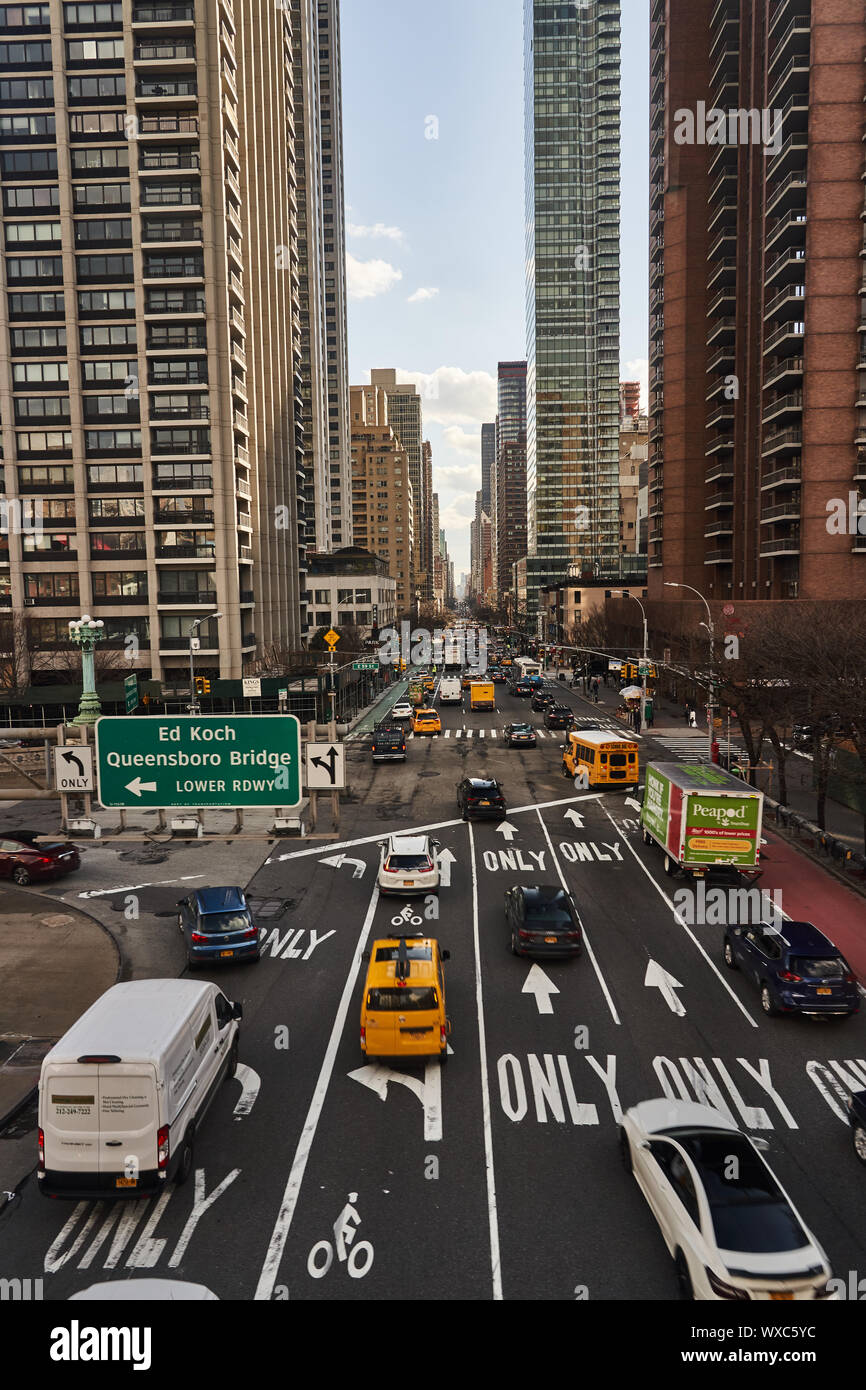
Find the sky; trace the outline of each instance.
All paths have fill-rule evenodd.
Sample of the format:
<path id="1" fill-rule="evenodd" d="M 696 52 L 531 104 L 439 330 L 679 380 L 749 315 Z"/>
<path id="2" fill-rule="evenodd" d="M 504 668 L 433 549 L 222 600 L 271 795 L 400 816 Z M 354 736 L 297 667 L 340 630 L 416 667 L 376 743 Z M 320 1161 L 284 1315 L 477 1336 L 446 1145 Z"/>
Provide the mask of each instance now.
<path id="1" fill-rule="evenodd" d="M 424 431 L 433 448 L 433 484 L 456 576 L 469 568 L 469 527 L 480 482 L 480 424 L 495 420 L 497 362 L 526 357 L 524 288 L 523 0 L 341 0 L 344 168 L 347 233 L 349 371 L 352 385 L 369 381 L 370 368 L 397 367 L 399 380 L 416 382 L 421 393 Z M 622 0 L 621 379 L 640 380 L 646 402 L 648 338 L 648 0 Z"/>

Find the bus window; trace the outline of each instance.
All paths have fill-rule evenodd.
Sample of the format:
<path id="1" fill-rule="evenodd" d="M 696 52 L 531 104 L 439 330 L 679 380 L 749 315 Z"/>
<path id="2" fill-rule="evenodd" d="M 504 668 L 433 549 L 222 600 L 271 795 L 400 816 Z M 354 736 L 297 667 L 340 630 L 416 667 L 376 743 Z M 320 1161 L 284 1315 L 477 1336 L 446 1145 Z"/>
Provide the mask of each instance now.
<path id="1" fill-rule="evenodd" d="M 610 759 L 611 766 L 616 766 L 618 767 L 625 766 L 627 760 L 625 754 L 611 754 Z M 605 760 L 606 755 L 602 754 L 602 760 Z"/>
<path id="2" fill-rule="evenodd" d="M 599 757 L 601 764 L 606 764 L 608 756 L 605 752 L 599 753 Z M 616 760 L 615 759 L 616 755 L 612 755 L 612 761 Z"/>

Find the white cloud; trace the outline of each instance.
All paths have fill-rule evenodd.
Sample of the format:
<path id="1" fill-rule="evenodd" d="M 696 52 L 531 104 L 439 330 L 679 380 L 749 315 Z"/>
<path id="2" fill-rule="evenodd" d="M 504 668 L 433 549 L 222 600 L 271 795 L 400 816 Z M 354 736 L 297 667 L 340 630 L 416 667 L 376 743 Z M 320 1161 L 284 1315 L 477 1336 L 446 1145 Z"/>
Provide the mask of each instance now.
<path id="1" fill-rule="evenodd" d="M 444 426 L 467 426 L 480 432 L 481 423 L 495 421 L 497 405 L 497 388 L 495 376 L 483 371 L 466 372 L 459 368 L 442 366 L 429 373 L 397 368 L 397 383 L 414 383 L 422 397 L 422 410 L 425 423 L 435 423 Z"/>
<path id="2" fill-rule="evenodd" d="M 444 427 L 442 431 L 443 442 L 457 453 L 467 455 L 475 460 L 479 469 L 481 444 L 480 433 L 470 433 L 459 426 L 452 425 Z"/>
<path id="3" fill-rule="evenodd" d="M 475 514 L 475 492 L 458 493 L 443 507 L 440 497 L 440 527 L 449 532 L 466 530 L 474 520 Z M 449 549 L 452 553 L 453 559 L 453 550 L 449 537 Z"/>
<path id="4" fill-rule="evenodd" d="M 458 483 L 476 479 L 479 487 L 481 478 L 479 458 L 475 463 L 464 465 L 449 465 L 439 466 L 434 463 L 434 484 L 440 493 L 443 489 L 442 479 L 448 485 L 452 486 Z"/>
<path id="5" fill-rule="evenodd" d="M 646 413 L 648 408 L 648 384 L 649 366 L 647 358 L 638 358 L 626 363 L 621 376 L 621 380 L 628 381 L 640 380 L 640 408 L 642 413 Z"/>
<path id="6" fill-rule="evenodd" d="M 433 288 L 419 287 L 413 294 L 409 296 L 407 302 L 412 303 L 427 301 L 434 299 L 439 295 L 439 288 Z"/>
<path id="7" fill-rule="evenodd" d="M 380 222 L 369 225 L 358 224 L 348 221 L 346 229 L 348 235 L 356 238 L 385 239 L 401 243 L 405 237 L 401 228 L 394 226 L 389 226 Z"/>
<path id="8" fill-rule="evenodd" d="M 369 299 L 388 292 L 402 277 L 402 272 L 385 261 L 380 260 L 360 261 L 347 252 L 346 262 L 348 295 L 350 299 L 357 300 Z"/>

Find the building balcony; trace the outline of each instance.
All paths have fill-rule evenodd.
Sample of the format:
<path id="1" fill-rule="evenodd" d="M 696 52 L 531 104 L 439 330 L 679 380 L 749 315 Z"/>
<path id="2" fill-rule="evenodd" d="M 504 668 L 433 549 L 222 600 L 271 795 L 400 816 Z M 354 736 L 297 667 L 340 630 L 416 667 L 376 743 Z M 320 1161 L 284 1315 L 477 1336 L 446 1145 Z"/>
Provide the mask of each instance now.
<path id="1" fill-rule="evenodd" d="M 772 420 L 794 419 L 802 415 L 803 401 L 803 394 L 801 390 L 788 393 L 769 402 L 763 407 L 762 420 L 764 424 Z"/>
<path id="2" fill-rule="evenodd" d="M 213 510 L 203 509 L 166 510 L 160 509 L 155 512 L 153 523 L 157 526 L 167 525 L 178 526 L 212 525 L 214 521 L 214 514 Z"/>
<path id="3" fill-rule="evenodd" d="M 705 511 L 725 509 L 733 507 L 734 498 L 732 489 L 723 489 L 711 494 L 704 506 Z"/>
<path id="4" fill-rule="evenodd" d="M 716 453 L 733 451 L 734 443 L 732 433 L 722 433 L 710 441 L 705 448 L 705 456 L 709 457 Z"/>
<path id="5" fill-rule="evenodd" d="M 175 113 L 141 114 L 138 118 L 139 135 L 146 135 L 149 139 L 164 136 L 173 138 L 186 137 L 197 139 L 199 135 L 199 122 L 197 116 Z"/>
<path id="6" fill-rule="evenodd" d="M 732 536 L 734 529 L 732 517 L 727 517 L 710 520 L 705 527 L 704 534 L 705 539 L 721 536 L 728 535 Z"/>
<path id="7" fill-rule="evenodd" d="M 708 550 L 705 554 L 704 561 L 704 565 L 731 564 L 733 561 L 733 548 L 731 544 Z"/>
<path id="8" fill-rule="evenodd" d="M 160 27 L 167 25 L 194 25 L 195 14 L 194 3 L 156 4 L 144 4 L 133 6 L 132 22 L 133 26 L 147 26 L 156 25 Z"/>
<path id="9" fill-rule="evenodd" d="M 782 467 L 773 470 L 762 477 L 760 485 L 762 491 L 766 491 L 772 488 L 793 487 L 799 487 L 801 483 L 801 464 L 799 459 L 790 461 Z"/>
<path id="10" fill-rule="evenodd" d="M 180 40 L 176 41 L 150 42 L 136 43 L 132 60 L 138 65 L 154 63 L 185 67 L 194 66 L 196 61 L 196 50 L 194 42 Z"/>
<path id="11" fill-rule="evenodd" d="M 175 494 L 179 491 L 209 493 L 213 492 L 213 476 L 193 474 L 185 475 L 174 472 L 170 478 L 162 478 L 155 471 L 152 478 L 152 485 L 153 491 L 158 493 L 165 492 Z M 123 491 L 128 490 L 127 485 L 123 484 Z"/>
<path id="12" fill-rule="evenodd" d="M 781 350 L 788 356 L 798 355 L 803 346 L 804 328 L 804 321 L 793 321 L 784 324 L 772 331 L 766 338 L 763 351 L 764 355 Z"/>
<path id="13" fill-rule="evenodd" d="M 708 202 L 711 206 L 718 199 L 724 199 L 728 197 L 735 198 L 737 185 L 737 172 L 735 164 L 729 163 L 723 167 L 711 186 L 708 195 Z"/>
<path id="14" fill-rule="evenodd" d="M 707 364 L 707 372 L 714 371 L 723 366 L 729 366 L 733 367 L 735 355 L 734 350 L 733 341 L 720 346 L 708 359 Z"/>
<path id="15" fill-rule="evenodd" d="M 808 52 L 811 30 L 809 13 L 803 13 L 793 16 L 785 29 L 774 35 L 772 23 L 768 31 L 768 37 L 773 45 L 768 62 L 768 74 L 770 81 L 775 80 L 775 75 L 780 69 L 781 62 L 794 58 L 799 58 L 804 51 Z M 774 17 L 777 21 L 785 7 L 779 4 Z"/>
<path id="16" fill-rule="evenodd" d="M 718 49 L 717 56 L 712 55 L 710 60 L 712 65 L 709 86 L 711 91 L 715 90 L 719 83 L 737 83 L 739 70 L 739 53 L 736 46 L 722 46 Z M 737 38 L 732 33 L 732 38 Z"/>
<path id="17" fill-rule="evenodd" d="M 198 171 L 200 167 L 200 157 L 198 151 L 186 150 L 153 149 L 141 152 L 139 163 L 139 174 L 145 174 L 157 172 Z"/>
<path id="18" fill-rule="evenodd" d="M 805 132 L 795 130 L 782 144 L 778 153 L 768 158 L 766 174 L 768 181 L 780 179 L 797 169 L 807 169 L 808 146 Z"/>
<path id="19" fill-rule="evenodd" d="M 720 314 L 724 317 L 730 315 L 736 304 L 736 291 L 734 285 L 730 284 L 722 288 L 710 301 L 707 308 L 707 317 L 713 317 Z"/>
<path id="20" fill-rule="evenodd" d="M 730 388 L 730 374 L 725 375 L 712 378 L 706 394 L 706 401 L 711 403 L 712 399 Z"/>
<path id="21" fill-rule="evenodd" d="M 780 179 L 771 181 L 768 177 L 767 190 L 766 215 L 769 220 L 794 211 L 805 211 L 807 187 L 806 172 L 805 167 L 798 167 L 791 170 Z"/>
<path id="22" fill-rule="evenodd" d="M 202 403 L 185 407 L 176 406 L 152 406 L 148 417 L 151 422 L 170 420 L 189 422 L 195 424 L 203 420 L 209 420 L 209 405 L 203 401 Z"/>
<path id="23" fill-rule="evenodd" d="M 734 473 L 733 457 L 729 456 L 721 459 L 706 468 L 705 479 L 707 483 L 717 482 L 723 479 L 733 479 Z"/>
<path id="24" fill-rule="evenodd" d="M 173 653 L 179 651 L 189 652 L 189 637 L 171 637 L 159 636 L 159 652 Z M 211 643 L 209 638 L 201 636 L 201 646 L 198 653 L 199 657 L 207 653 L 218 653 L 219 647 L 215 644 Z"/>
<path id="25" fill-rule="evenodd" d="M 156 558 L 160 559 L 169 558 L 177 560 L 215 560 L 215 541 L 207 544 L 195 545 L 173 545 L 157 544 L 155 551 Z"/>
<path id="26" fill-rule="evenodd" d="M 176 592 L 158 591 L 157 600 L 158 605 L 165 607 L 181 607 L 203 605 L 217 607 L 217 596 L 215 591 L 211 589 L 196 592 L 192 591 Z"/>
<path id="27" fill-rule="evenodd" d="M 732 227 L 724 227 L 713 241 L 709 249 L 707 257 L 708 261 L 715 261 L 719 256 L 727 260 L 732 260 L 736 269 L 736 263 L 733 253 L 736 247 L 736 230 Z"/>
<path id="28" fill-rule="evenodd" d="M 804 248 L 806 232 L 806 210 L 794 209 L 774 220 L 769 220 L 767 224 L 765 248 L 767 255 L 780 252 L 784 248 L 793 247 Z"/>
<path id="29" fill-rule="evenodd" d="M 791 528 L 790 532 L 784 535 L 760 542 L 760 554 L 766 557 L 788 555 L 795 555 L 800 553 L 800 530 L 798 526 Z"/>
<path id="30" fill-rule="evenodd" d="M 762 444 L 761 453 L 763 457 L 784 452 L 799 452 L 802 447 L 802 430 L 798 428 L 790 428 L 769 435 L 765 435 Z"/>
<path id="31" fill-rule="evenodd" d="M 708 270 L 707 289 L 709 291 L 722 289 L 726 305 L 734 297 L 737 267 L 736 259 L 732 258 L 723 258 L 710 263 Z M 718 303 L 718 297 L 713 301 L 713 305 Z M 712 305 L 707 312 L 714 312 Z"/>
<path id="32" fill-rule="evenodd" d="M 139 77 L 135 85 L 135 96 L 138 101 L 156 102 L 170 100 L 176 102 L 193 102 L 198 99 L 197 82 L 195 76 L 171 75 L 161 74 L 150 77 Z"/>
<path id="33" fill-rule="evenodd" d="M 725 400 L 715 407 L 708 416 L 705 423 L 707 428 L 711 428 L 722 424 L 733 425 L 735 410 L 734 402 L 731 400 Z"/>
<path id="34" fill-rule="evenodd" d="M 780 65 L 778 75 L 772 74 L 769 80 L 768 104 L 769 108 L 778 108 L 791 97 L 794 92 L 808 92 L 810 59 L 808 50 L 794 53 Z"/>
<path id="35" fill-rule="evenodd" d="M 779 254 L 768 260 L 765 266 L 764 277 L 765 287 L 778 289 L 781 285 L 791 282 L 802 283 L 804 278 L 805 268 L 805 249 L 801 247 L 788 247 Z"/>
<path id="36" fill-rule="evenodd" d="M 707 227 L 708 233 L 719 234 L 723 228 L 736 229 L 738 204 L 736 200 L 724 199 L 710 209 Z"/>
<path id="37" fill-rule="evenodd" d="M 713 345 L 723 343 L 733 344 L 736 330 L 736 319 L 732 317 L 715 318 L 709 322 L 707 333 L 707 345 Z"/>
<path id="38" fill-rule="evenodd" d="M 799 523 L 801 511 L 799 494 L 792 496 L 784 502 L 766 505 L 761 507 L 760 521 L 761 525 L 769 524 L 778 521 L 789 521 Z"/>

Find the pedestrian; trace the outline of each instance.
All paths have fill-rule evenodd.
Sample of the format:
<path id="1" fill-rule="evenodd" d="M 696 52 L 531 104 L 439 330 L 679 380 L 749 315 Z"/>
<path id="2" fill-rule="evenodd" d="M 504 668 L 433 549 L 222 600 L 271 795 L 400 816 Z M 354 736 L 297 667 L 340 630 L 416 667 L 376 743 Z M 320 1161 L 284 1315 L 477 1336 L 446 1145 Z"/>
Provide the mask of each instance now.
<path id="1" fill-rule="evenodd" d="M 635 709 L 633 720 L 635 732 L 640 734 L 641 728 L 641 717 L 639 709 Z"/>
<path id="2" fill-rule="evenodd" d="M 654 719 L 654 710 L 652 705 L 648 703 L 645 714 L 645 722 L 648 729 L 653 727 Z"/>
<path id="3" fill-rule="evenodd" d="M 689 726 L 692 728 L 697 728 L 697 716 L 695 708 L 690 708 L 689 713 Z"/>

